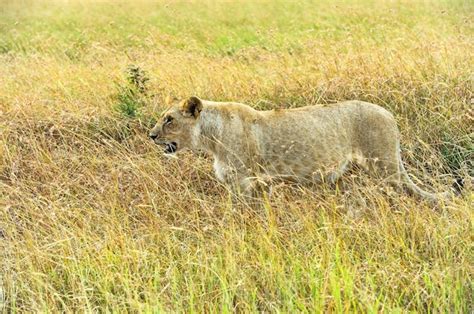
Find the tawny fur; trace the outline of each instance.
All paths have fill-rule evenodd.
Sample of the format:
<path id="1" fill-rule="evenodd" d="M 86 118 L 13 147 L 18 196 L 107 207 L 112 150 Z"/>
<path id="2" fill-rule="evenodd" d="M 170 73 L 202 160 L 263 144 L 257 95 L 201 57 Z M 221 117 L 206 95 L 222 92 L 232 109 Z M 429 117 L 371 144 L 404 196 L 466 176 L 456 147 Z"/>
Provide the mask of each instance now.
<path id="1" fill-rule="evenodd" d="M 262 180 L 268 182 L 276 178 L 293 181 L 324 182 L 335 183 L 351 163 L 356 163 L 378 178 L 382 178 L 398 187 L 406 187 L 410 192 L 432 201 L 444 198 L 447 194 L 435 194 L 424 191 L 414 184 L 407 174 L 400 157 L 399 132 L 393 115 L 385 109 L 377 105 L 360 101 L 350 101 L 329 105 L 317 105 L 291 109 L 264 111 L 258 111 L 245 104 L 230 102 L 214 102 L 192 97 L 186 100 L 175 104 L 163 114 L 163 121 L 158 122 L 150 134 L 158 144 L 175 142 L 178 150 L 185 148 L 208 151 L 214 158 L 214 168 L 216 176 L 219 180 L 249 195 L 253 193 L 257 182 Z"/>

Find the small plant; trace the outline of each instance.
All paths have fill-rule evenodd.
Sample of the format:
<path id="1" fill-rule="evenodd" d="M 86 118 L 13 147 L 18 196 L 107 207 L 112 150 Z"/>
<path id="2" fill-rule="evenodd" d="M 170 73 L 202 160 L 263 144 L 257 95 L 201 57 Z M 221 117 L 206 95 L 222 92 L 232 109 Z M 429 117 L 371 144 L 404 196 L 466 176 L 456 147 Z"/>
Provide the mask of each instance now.
<path id="1" fill-rule="evenodd" d="M 146 75 L 146 74 L 140 67 L 136 66 L 129 66 L 127 69 L 127 80 L 131 86 L 132 85 L 141 95 L 146 95 L 147 91 L 147 85 L 146 85 L 149 80 L 149 79 Z"/>
<path id="2" fill-rule="evenodd" d="M 147 96 L 147 83 L 149 79 L 141 68 L 137 66 L 129 66 L 126 71 L 127 79 L 127 84 L 123 85 L 117 84 L 118 92 L 116 96 L 117 103 L 115 109 L 121 114 L 126 117 L 132 118 L 136 117 L 139 113 L 140 108 L 144 106 Z"/>

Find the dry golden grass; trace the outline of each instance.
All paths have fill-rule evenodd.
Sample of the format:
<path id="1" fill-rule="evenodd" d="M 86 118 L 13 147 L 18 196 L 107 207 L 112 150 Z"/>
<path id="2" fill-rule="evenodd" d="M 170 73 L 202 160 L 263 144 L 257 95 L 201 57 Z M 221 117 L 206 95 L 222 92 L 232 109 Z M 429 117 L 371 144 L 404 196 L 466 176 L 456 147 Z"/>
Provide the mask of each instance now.
<path id="1" fill-rule="evenodd" d="M 473 312 L 473 192 L 469 184 L 473 175 L 473 5 L 463 2 L 421 3 L 352 1 L 337 5 L 328 2 L 204 2 L 176 3 L 71 1 L 67 2 L 24 1 L 21 5 L 5 1 L 0 18 L 0 310 L 7 312 L 40 311 L 95 311 L 101 309 L 118 311 L 189 312 L 269 311 L 300 312 Z M 430 205 L 405 195 L 389 196 L 385 187 L 357 172 L 345 179 L 350 191 L 346 194 L 325 188 L 279 187 L 259 212 L 232 203 L 230 193 L 213 178 L 209 157 L 183 153 L 179 159 L 165 158 L 146 136 L 167 95 L 183 97 L 195 94 L 205 99 L 241 101 L 262 109 L 289 107 L 351 99 L 359 99 L 379 104 L 394 112 L 402 132 L 403 158 L 411 175 L 426 189 L 440 191 L 450 188 L 455 173 L 467 179 L 464 194 L 435 211 Z M 124 71 L 130 63 L 142 67 L 150 78 L 146 103 L 133 118 L 116 112 L 118 86 L 126 86 Z"/>

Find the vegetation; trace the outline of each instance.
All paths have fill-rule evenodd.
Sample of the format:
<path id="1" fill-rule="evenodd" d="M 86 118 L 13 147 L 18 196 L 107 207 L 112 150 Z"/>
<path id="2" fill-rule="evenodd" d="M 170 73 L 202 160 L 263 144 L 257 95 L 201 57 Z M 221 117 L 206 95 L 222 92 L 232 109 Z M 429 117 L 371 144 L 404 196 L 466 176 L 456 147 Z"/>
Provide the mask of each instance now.
<path id="1" fill-rule="evenodd" d="M 305 312 L 434 312 L 467 313 L 473 311 L 473 169 L 473 87 L 474 44 L 473 3 L 468 1 L 346 1 L 336 4 L 332 1 L 238 1 L 219 3 L 212 1 L 173 2 L 123 1 L 35 1 L 2 1 L 0 15 L 0 310 L 7 312 L 42 311 L 112 311 L 197 312 L 264 311 Z M 231 194 L 213 178 L 210 156 L 196 156 L 185 152 L 177 158 L 167 158 L 147 137 L 148 130 L 162 111 L 166 97 L 187 97 L 195 94 L 205 99 L 242 101 L 262 110 L 357 99 L 380 104 L 394 113 L 401 129 L 404 162 L 416 182 L 430 191 L 446 191 L 457 177 L 465 178 L 464 194 L 437 208 L 406 195 L 393 195 L 388 188 L 356 171 L 344 179 L 348 192 L 321 188 L 278 186 L 259 211 L 232 202 Z"/>
<path id="2" fill-rule="evenodd" d="M 118 85 L 118 89 L 116 110 L 124 116 L 133 118 L 137 116 L 141 107 L 143 107 L 146 103 L 147 81 L 148 83 L 149 79 L 146 75 L 143 70 L 138 67 L 134 66 L 130 66 L 127 70 L 127 84 L 122 85 Z"/>

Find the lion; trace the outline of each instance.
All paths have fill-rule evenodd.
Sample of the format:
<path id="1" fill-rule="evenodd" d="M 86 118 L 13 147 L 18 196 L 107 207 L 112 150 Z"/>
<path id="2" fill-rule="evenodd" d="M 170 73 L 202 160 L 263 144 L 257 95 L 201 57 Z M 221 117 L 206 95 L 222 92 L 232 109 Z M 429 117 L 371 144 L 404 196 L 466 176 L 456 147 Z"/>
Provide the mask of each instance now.
<path id="1" fill-rule="evenodd" d="M 327 105 L 314 105 L 289 109 L 277 109 L 266 111 L 258 111 L 245 104 L 233 102 L 217 102 L 204 100 L 194 96 L 188 99 L 174 103 L 163 115 L 148 135 L 157 144 L 163 147 L 165 153 L 172 154 L 186 148 L 196 151 L 206 151 L 214 157 L 213 169 L 218 180 L 228 185 L 233 189 L 248 196 L 254 195 L 260 182 L 266 185 L 277 179 L 299 182 L 326 183 L 335 184 L 351 164 L 356 164 L 366 170 L 375 177 L 384 179 L 398 189 L 403 189 L 424 199 L 435 202 L 448 196 L 449 192 L 436 194 L 425 191 L 416 185 L 410 178 L 401 160 L 399 131 L 393 115 L 383 107 L 370 103 L 356 100 Z"/>

